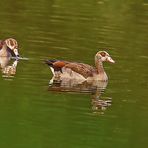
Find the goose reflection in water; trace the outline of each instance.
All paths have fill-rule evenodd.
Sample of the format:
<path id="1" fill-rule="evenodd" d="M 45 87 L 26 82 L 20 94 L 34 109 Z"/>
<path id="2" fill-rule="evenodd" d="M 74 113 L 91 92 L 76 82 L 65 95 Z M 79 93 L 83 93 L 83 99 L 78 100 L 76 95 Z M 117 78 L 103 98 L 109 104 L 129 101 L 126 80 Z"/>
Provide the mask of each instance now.
<path id="1" fill-rule="evenodd" d="M 95 113 L 104 113 L 103 111 L 107 109 L 111 104 L 111 98 L 107 97 L 103 97 L 101 96 L 104 92 L 107 86 L 108 82 L 106 81 L 82 81 L 82 82 L 76 79 L 63 79 L 59 81 L 60 80 L 55 80 L 51 79 L 50 83 L 49 81 L 49 86 L 48 90 L 50 91 L 63 92 L 68 92 L 90 94 L 91 98 L 91 103 L 92 111 Z"/>
<path id="2" fill-rule="evenodd" d="M 11 58 L 9 57 L 0 57 L 0 67 L 2 72 L 2 76 L 5 77 L 10 77 L 8 78 L 14 77 L 16 73 L 16 69 L 18 64 L 18 60 L 17 59 L 15 60 L 11 60 Z"/>

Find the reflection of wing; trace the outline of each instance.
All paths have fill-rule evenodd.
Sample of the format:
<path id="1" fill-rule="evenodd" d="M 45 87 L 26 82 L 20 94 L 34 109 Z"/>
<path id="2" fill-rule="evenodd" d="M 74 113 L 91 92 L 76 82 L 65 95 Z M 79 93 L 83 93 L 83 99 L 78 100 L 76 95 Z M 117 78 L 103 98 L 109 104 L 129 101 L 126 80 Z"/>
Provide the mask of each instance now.
<path id="1" fill-rule="evenodd" d="M 52 79 L 52 83 L 48 83 L 50 84 L 48 89 L 49 91 L 62 92 L 80 93 L 87 94 L 91 94 L 91 103 L 92 109 L 94 113 L 102 114 L 105 109 L 109 106 L 110 106 L 112 101 L 111 98 L 107 97 L 105 97 L 105 99 L 101 96 L 104 91 L 106 88 L 108 82 L 106 81 L 94 81 L 96 80 L 88 81 L 82 81 L 75 79 L 66 78 L 64 79 L 59 80 L 61 81 L 57 81 Z"/>
<path id="2" fill-rule="evenodd" d="M 99 92 L 103 92 L 101 91 L 105 90 L 106 86 L 107 86 L 107 82 L 105 81 L 94 81 L 96 80 L 90 81 L 81 81 L 77 79 L 65 78 L 66 79 L 62 79 L 59 81 L 60 80 L 51 79 L 49 85 L 50 83 L 49 90 L 60 91 L 76 92 L 92 93 L 97 90 Z"/>
<path id="3" fill-rule="evenodd" d="M 92 75 L 95 71 L 94 67 L 91 66 L 87 64 L 79 63 L 68 63 L 70 64 L 66 64 L 65 67 L 66 68 L 68 68 L 75 72 L 80 74 L 81 75 L 86 78 L 89 77 L 93 76 Z"/>
<path id="4" fill-rule="evenodd" d="M 2 70 L 3 74 L 4 74 L 8 76 L 15 75 L 16 73 L 16 67 L 11 66 L 7 66 Z"/>
<path id="5" fill-rule="evenodd" d="M 10 77 L 15 75 L 16 73 L 16 69 L 18 61 L 19 60 L 15 60 L 12 65 L 4 65 L 6 66 L 2 68 L 2 73 L 4 74 L 3 77 Z"/>

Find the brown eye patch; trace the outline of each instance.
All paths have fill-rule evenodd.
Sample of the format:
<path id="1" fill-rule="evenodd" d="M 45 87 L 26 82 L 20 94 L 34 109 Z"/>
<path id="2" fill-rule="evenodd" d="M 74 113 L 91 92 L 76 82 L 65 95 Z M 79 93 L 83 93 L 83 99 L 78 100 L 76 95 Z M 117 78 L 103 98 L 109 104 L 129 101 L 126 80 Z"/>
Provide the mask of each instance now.
<path id="1" fill-rule="evenodd" d="M 14 43 L 11 39 L 9 42 L 11 46 L 14 46 Z"/>
<path id="2" fill-rule="evenodd" d="M 99 53 L 101 54 L 101 56 L 105 57 L 106 55 L 106 53 L 104 52 Z"/>

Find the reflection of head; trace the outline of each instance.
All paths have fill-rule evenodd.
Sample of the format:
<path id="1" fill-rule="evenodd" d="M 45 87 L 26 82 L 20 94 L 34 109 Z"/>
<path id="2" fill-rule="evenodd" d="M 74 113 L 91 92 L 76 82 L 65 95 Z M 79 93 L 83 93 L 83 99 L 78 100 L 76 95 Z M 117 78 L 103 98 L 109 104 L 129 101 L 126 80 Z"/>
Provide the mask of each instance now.
<path id="1" fill-rule="evenodd" d="M 102 97 L 102 95 L 104 92 L 107 86 L 108 82 L 106 81 L 94 81 L 96 80 L 92 81 L 81 81 L 83 82 L 76 80 L 78 79 L 68 79 L 66 78 L 59 81 L 60 80 L 51 79 L 49 83 L 50 84 L 48 89 L 49 91 L 64 92 L 78 93 L 85 94 L 89 94 L 89 95 L 91 98 L 91 103 L 92 111 L 95 113 L 103 113 L 106 108 L 111 105 L 111 98 L 107 97 Z"/>

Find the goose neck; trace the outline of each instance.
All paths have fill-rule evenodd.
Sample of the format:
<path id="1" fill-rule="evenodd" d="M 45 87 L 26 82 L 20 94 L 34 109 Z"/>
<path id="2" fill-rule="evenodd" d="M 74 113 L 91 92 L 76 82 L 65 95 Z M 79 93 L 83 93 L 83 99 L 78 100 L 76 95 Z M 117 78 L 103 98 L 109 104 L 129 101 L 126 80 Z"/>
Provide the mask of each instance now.
<path id="1" fill-rule="evenodd" d="M 95 63 L 98 75 L 99 74 L 105 73 L 103 66 L 103 64 L 100 58 L 99 60 L 96 56 L 95 59 Z"/>

